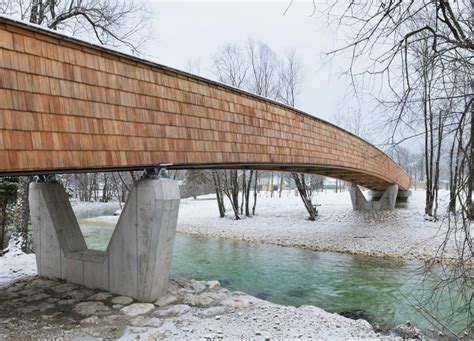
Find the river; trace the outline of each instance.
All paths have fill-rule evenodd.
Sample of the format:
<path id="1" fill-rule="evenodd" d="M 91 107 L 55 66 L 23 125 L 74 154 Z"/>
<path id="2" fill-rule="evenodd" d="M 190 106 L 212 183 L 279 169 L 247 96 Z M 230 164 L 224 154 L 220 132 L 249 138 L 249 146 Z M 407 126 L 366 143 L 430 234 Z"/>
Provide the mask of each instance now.
<path id="1" fill-rule="evenodd" d="M 177 233 L 175 242 L 170 276 L 177 278 L 192 278 L 202 280 L 219 280 L 222 286 L 234 291 L 242 291 L 274 303 L 297 306 L 310 304 L 351 318 L 362 318 L 383 331 L 410 320 L 422 330 L 427 331 L 432 327 L 413 305 L 416 301 L 430 294 L 433 283 L 433 277 L 439 275 L 436 270 L 426 270 L 424 262 L 402 262 L 375 257 L 360 256 L 328 252 L 316 252 L 296 248 L 199 237 Z M 113 225 L 109 223 L 92 223 L 82 219 L 113 213 L 108 211 L 99 211 L 91 213 L 83 213 L 78 217 L 80 225 L 89 248 L 105 250 L 113 230 Z M 439 306 L 432 311 L 446 321 L 445 313 L 450 303 L 441 297 Z M 453 321 L 449 323 L 451 328 L 459 330 L 462 323 Z"/>

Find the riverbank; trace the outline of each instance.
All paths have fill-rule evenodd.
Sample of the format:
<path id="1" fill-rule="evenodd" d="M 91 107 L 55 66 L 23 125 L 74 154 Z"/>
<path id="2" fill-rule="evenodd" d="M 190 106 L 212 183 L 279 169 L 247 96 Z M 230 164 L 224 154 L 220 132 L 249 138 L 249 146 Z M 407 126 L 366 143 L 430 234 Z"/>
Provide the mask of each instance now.
<path id="1" fill-rule="evenodd" d="M 232 292 L 219 286 L 218 281 L 172 280 L 167 295 L 154 303 L 136 303 L 130 298 L 90 289 L 62 282 L 32 277 L 26 277 L 6 286 L 0 286 L 0 339 L 41 338 L 65 338 L 138 339 L 153 340 L 166 338 L 179 339 L 215 339 L 230 338 L 261 339 L 274 338 L 278 339 L 313 338 L 377 338 L 378 336 L 365 320 L 352 320 L 312 306 L 290 307 L 270 303 L 239 292 Z"/>
<path id="2" fill-rule="evenodd" d="M 414 191 L 406 203 L 398 204 L 394 211 L 353 211 L 348 192 L 336 193 L 331 191 L 315 194 L 313 202 L 319 205 L 318 209 L 320 214 L 315 222 L 306 220 L 307 213 L 301 200 L 293 191 L 286 191 L 279 197 L 277 191 L 272 198 L 268 192 L 261 192 L 258 197 L 256 215 L 249 218 L 242 216 L 240 220 L 235 220 L 230 209 L 230 203 L 226 200 L 227 212 L 225 218 L 219 218 L 216 200 L 214 194 L 181 200 L 177 228 L 177 232 L 198 236 L 270 244 L 289 247 L 296 247 L 316 251 L 327 251 L 389 258 L 395 260 L 416 260 L 427 261 L 435 257 L 446 235 L 447 223 L 435 222 L 425 219 L 424 208 L 425 191 Z M 90 219 L 90 223 L 116 224 L 119 216 L 104 216 Z M 456 255 L 456 240 L 449 240 L 443 256 L 446 260 Z M 448 191 L 440 191 L 440 212 L 447 201 Z M 96 209 L 104 204 L 96 203 Z"/>
<path id="3" fill-rule="evenodd" d="M 317 251 L 328 251 L 375 256 L 406 260 L 416 259 L 425 261 L 434 257 L 445 235 L 446 224 L 426 220 L 423 214 L 424 191 L 414 191 L 408 202 L 391 211 L 353 211 L 348 193 L 317 193 L 314 197 L 315 203 L 320 204 L 318 208 L 320 215 L 316 221 L 306 221 L 307 214 L 300 198 L 292 192 L 285 192 L 280 199 L 275 191 L 273 199 L 266 192 L 257 199 L 257 215 L 249 218 L 244 217 L 240 220 L 234 220 L 230 211 L 225 218 L 218 218 L 217 205 L 212 195 L 181 200 L 177 231 L 183 233 L 215 238 L 221 238 L 296 247 Z M 455 244 L 453 240 L 448 242 L 445 258 L 455 254 Z M 447 196 L 447 192 L 440 191 L 441 200 Z"/>

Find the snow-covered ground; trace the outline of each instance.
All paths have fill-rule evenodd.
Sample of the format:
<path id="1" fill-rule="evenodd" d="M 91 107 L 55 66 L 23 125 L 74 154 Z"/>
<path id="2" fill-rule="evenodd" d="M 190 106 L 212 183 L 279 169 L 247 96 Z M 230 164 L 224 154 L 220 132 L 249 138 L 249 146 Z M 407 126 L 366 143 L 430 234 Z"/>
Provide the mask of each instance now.
<path id="1" fill-rule="evenodd" d="M 213 195 L 181 200 L 178 224 L 178 232 L 221 238 L 227 238 L 289 246 L 294 246 L 314 250 L 333 251 L 392 257 L 427 259 L 435 254 L 444 236 L 444 228 L 440 222 L 426 221 L 424 215 L 424 191 L 414 191 L 406 204 L 402 204 L 393 211 L 353 211 L 348 192 L 336 193 L 332 192 L 318 193 L 314 196 L 320 215 L 315 222 L 306 220 L 307 214 L 300 198 L 292 192 L 284 192 L 280 199 L 275 191 L 273 199 L 264 191 L 258 198 L 256 216 L 233 221 L 229 202 L 227 206 L 227 217 L 219 219 L 217 205 Z M 446 200 L 448 192 L 441 191 L 440 196 L 442 200 Z M 451 242 L 450 246 L 453 251 L 455 246 Z"/>
<path id="2" fill-rule="evenodd" d="M 219 218 L 215 195 L 200 196 L 196 199 L 190 198 L 181 200 L 177 230 L 178 232 L 216 238 L 234 239 L 252 242 L 269 243 L 284 246 L 291 246 L 320 251 L 331 251 L 399 258 L 428 260 L 435 255 L 445 235 L 446 223 L 425 220 L 424 211 L 425 191 L 413 191 L 407 203 L 397 205 L 397 209 L 390 211 L 353 211 L 349 193 L 328 191 L 314 195 L 314 203 L 322 205 L 318 207 L 320 214 L 316 221 L 306 221 L 307 213 L 301 200 L 293 191 L 285 191 L 279 199 L 277 191 L 272 198 L 268 192 L 261 192 L 258 197 L 256 215 L 249 218 L 241 215 L 242 220 L 234 220 L 230 204 L 226 201 L 227 213 L 226 218 Z M 118 216 L 104 216 L 88 219 L 92 223 L 116 223 Z M 448 196 L 448 191 L 440 191 L 440 214 L 445 206 Z M 445 257 L 454 254 L 455 242 L 450 240 Z"/>
<path id="3" fill-rule="evenodd" d="M 22 252 L 20 245 L 21 241 L 11 237 L 8 248 L 8 252 L 0 257 L 0 287 L 23 277 L 37 274 L 35 254 L 26 254 Z"/>

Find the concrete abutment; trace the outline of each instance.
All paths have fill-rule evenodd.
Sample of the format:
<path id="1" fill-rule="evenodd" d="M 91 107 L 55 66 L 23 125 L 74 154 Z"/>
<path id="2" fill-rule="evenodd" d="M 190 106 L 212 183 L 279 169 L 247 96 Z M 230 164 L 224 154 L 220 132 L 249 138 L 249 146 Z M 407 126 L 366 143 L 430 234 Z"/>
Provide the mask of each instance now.
<path id="1" fill-rule="evenodd" d="M 404 201 L 405 203 L 411 193 L 410 191 L 399 191 L 398 186 L 394 184 L 390 186 L 384 191 L 371 191 L 371 199 L 369 200 L 365 197 L 358 185 L 352 184 L 349 189 L 352 205 L 354 210 L 391 210 L 395 208 L 396 202 Z"/>
<path id="2" fill-rule="evenodd" d="M 177 222 L 180 198 L 178 182 L 168 179 L 142 179 L 136 183 L 131 192 L 106 250 L 102 251 L 88 249 L 64 188 L 61 184 L 48 182 L 31 183 L 29 197 L 34 244 L 39 276 L 58 278 L 90 288 L 106 290 L 116 294 L 129 296 L 143 302 L 152 302 L 166 292 L 169 278 L 169 272 Z"/>

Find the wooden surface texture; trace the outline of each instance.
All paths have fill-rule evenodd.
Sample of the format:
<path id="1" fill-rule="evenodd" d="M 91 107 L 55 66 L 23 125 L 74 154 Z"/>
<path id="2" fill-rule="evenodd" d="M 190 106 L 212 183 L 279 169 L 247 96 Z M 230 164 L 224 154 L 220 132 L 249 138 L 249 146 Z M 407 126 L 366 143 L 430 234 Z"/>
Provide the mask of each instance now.
<path id="1" fill-rule="evenodd" d="M 353 182 L 372 189 L 383 189 L 394 182 L 403 190 L 408 189 L 409 179 L 405 172 L 386 155 L 369 143 L 331 124 L 280 104 L 198 77 L 40 29 L 0 17 L 0 174 L 10 173 L 135 168 L 170 163 L 179 168 L 197 167 L 208 168 L 248 168 L 274 170 L 299 171 L 325 175 Z"/>

